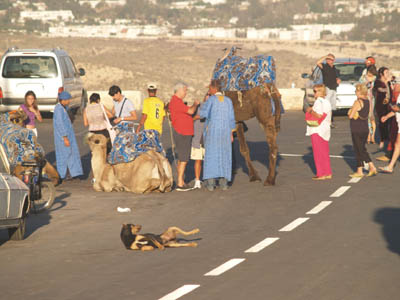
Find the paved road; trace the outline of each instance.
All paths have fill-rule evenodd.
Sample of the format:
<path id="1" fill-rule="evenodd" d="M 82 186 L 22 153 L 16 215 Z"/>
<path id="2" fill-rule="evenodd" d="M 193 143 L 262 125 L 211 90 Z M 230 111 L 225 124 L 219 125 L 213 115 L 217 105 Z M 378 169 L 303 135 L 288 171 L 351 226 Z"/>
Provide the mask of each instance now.
<path id="1" fill-rule="evenodd" d="M 188 293 L 178 299 L 305 299 L 309 300 L 346 299 L 398 299 L 400 270 L 400 210 L 398 193 L 399 171 L 392 175 L 382 175 L 350 183 L 348 176 L 355 164 L 348 127 L 348 122 L 344 116 L 338 118 L 331 142 L 331 154 L 342 157 L 332 159 L 334 177 L 331 181 L 312 182 L 313 170 L 309 138 L 305 137 L 303 114 L 289 111 L 283 118 L 282 131 L 279 137 L 280 154 L 276 187 L 263 187 L 261 183 L 249 183 L 242 159 L 238 158 L 239 169 L 232 186 L 227 192 L 199 190 L 185 193 L 175 192 L 164 194 L 136 195 L 128 193 L 98 193 L 92 190 L 89 181 L 66 183 L 58 187 L 56 202 L 51 212 L 29 216 L 26 240 L 19 242 L 7 241 L 5 232 L 0 230 L 0 299 L 140 299 L 177 299 L 181 293 Z M 119 238 L 120 227 L 123 222 L 143 224 L 143 231 L 157 233 L 173 225 L 187 229 L 200 228 L 201 232 L 193 237 L 200 245 L 196 248 L 171 249 L 144 253 L 125 250 Z M 266 176 L 266 146 L 261 129 L 254 121 L 250 121 L 247 135 L 255 164 L 262 177 Z M 51 120 L 47 119 L 39 127 L 39 139 L 47 151 L 50 160 L 54 161 Z M 88 147 L 82 143 L 84 131 L 81 120 L 76 120 L 75 125 L 86 173 L 88 177 L 90 158 Z M 117 213 L 117 206 L 132 208 L 132 213 Z M 164 130 L 164 147 L 169 148 L 168 130 Z M 377 147 L 373 144 L 368 149 L 373 153 Z"/>

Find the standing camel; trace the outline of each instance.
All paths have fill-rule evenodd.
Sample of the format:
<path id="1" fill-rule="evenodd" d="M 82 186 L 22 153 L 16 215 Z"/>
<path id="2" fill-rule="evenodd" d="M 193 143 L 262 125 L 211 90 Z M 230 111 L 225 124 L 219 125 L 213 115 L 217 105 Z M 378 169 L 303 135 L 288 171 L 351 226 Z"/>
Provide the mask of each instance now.
<path id="1" fill-rule="evenodd" d="M 233 47 L 230 52 L 218 61 L 214 70 L 213 79 L 220 79 L 225 95 L 231 99 L 234 107 L 235 115 L 235 119 L 237 123 L 237 135 L 240 147 L 240 152 L 245 159 L 249 172 L 250 181 L 262 181 L 251 162 L 249 148 L 245 138 L 243 123 L 241 122 L 256 117 L 264 131 L 269 148 L 269 172 L 264 184 L 265 186 L 275 185 L 276 173 L 276 166 L 278 150 L 277 143 L 277 135 L 280 129 L 281 107 L 281 96 L 274 83 L 275 77 L 275 65 L 272 57 L 257 56 L 249 59 L 244 59 L 234 55 L 237 48 Z M 215 72 L 220 69 L 222 72 Z"/>

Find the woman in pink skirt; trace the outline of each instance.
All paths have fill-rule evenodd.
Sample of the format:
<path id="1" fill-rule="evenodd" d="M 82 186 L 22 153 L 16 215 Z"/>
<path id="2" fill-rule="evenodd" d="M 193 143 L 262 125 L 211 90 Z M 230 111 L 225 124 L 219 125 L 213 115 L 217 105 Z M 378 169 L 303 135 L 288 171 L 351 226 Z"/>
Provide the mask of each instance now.
<path id="1" fill-rule="evenodd" d="M 326 87 L 322 84 L 318 84 L 313 87 L 315 100 L 313 107 L 308 107 L 306 111 L 314 117 L 323 121 L 317 126 L 311 126 L 307 125 L 307 130 L 306 135 L 311 137 L 313 155 L 317 174 L 311 179 L 316 180 L 324 180 L 332 178 L 332 172 L 330 163 L 329 148 L 329 143 L 331 132 L 331 121 L 332 109 L 329 101 L 325 99 L 326 93 Z"/>

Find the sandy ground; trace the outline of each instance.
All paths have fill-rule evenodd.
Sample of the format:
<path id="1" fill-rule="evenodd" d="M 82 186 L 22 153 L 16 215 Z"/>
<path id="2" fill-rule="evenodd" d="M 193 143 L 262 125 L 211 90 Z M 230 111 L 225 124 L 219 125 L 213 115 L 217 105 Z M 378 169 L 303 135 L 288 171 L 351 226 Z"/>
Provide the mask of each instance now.
<path id="1" fill-rule="evenodd" d="M 400 70 L 400 43 L 386 43 L 340 42 L 327 41 L 309 42 L 279 41 L 267 41 L 236 39 L 198 39 L 166 38 L 128 40 L 111 38 L 53 38 L 33 36 L 13 36 L 2 34 L 0 38 L 0 51 L 5 51 L 8 47 L 15 46 L 22 48 L 50 48 L 59 47 L 68 51 L 78 68 L 82 67 L 86 70 L 86 74 L 83 78 L 87 90 L 107 90 L 111 85 L 116 84 L 120 86 L 122 90 L 140 90 L 146 93 L 146 87 L 149 82 L 156 82 L 159 87 L 159 96 L 167 102 L 171 96 L 174 84 L 181 80 L 191 85 L 187 100 L 201 99 L 206 91 L 205 85 L 209 82 L 216 60 L 223 55 L 223 49 L 235 45 L 243 49 L 238 53 L 245 56 L 261 54 L 268 54 L 274 56 L 277 68 L 277 84 L 279 88 L 288 88 L 294 83 L 296 87 L 302 87 L 304 83 L 299 74 L 308 72 L 318 58 L 330 52 L 334 53 L 338 57 L 359 57 L 363 58 L 369 55 L 375 55 L 379 66 L 384 65 L 396 70 Z"/>

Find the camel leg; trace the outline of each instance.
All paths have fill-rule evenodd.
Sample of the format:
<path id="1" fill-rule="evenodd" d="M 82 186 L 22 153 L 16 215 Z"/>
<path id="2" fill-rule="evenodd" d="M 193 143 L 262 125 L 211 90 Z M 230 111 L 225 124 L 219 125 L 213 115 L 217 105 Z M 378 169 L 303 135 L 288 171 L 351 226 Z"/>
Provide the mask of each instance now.
<path id="1" fill-rule="evenodd" d="M 275 118 L 271 118 L 271 119 L 265 127 L 264 125 L 264 129 L 266 136 L 267 141 L 269 148 L 269 171 L 268 176 L 265 181 L 264 184 L 266 186 L 275 185 L 276 173 L 276 166 L 278 150 L 277 143 L 276 138 L 277 140 L 277 131 L 275 127 Z"/>
<path id="2" fill-rule="evenodd" d="M 249 170 L 249 172 L 250 182 L 259 181 L 261 181 L 261 179 L 256 171 L 253 166 L 250 159 L 250 151 L 247 143 L 245 139 L 244 131 L 242 123 L 238 123 L 237 134 L 237 136 L 239 141 L 240 151 L 241 155 L 245 158 L 246 164 Z"/>

